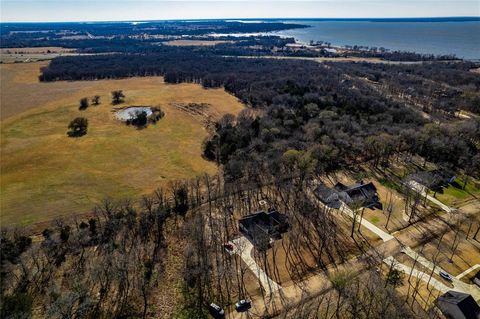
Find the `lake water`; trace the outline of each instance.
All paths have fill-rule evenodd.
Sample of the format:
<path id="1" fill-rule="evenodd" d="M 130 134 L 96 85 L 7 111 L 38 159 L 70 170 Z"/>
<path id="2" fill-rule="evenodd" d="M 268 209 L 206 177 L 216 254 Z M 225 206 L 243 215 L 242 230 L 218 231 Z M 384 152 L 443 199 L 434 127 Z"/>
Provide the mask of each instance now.
<path id="1" fill-rule="evenodd" d="M 337 20 L 333 21 L 313 20 L 279 20 L 283 22 L 311 25 L 310 28 L 280 31 L 274 33 L 283 36 L 294 37 L 297 41 L 307 43 L 311 40 L 316 41 L 325 41 L 337 46 L 352 45 L 375 47 L 382 47 L 392 50 L 412 51 L 420 53 L 429 53 L 437 55 L 454 54 L 460 58 L 476 60 L 480 58 L 480 21 L 447 21 L 437 22 L 387 21 L 367 21 Z"/>

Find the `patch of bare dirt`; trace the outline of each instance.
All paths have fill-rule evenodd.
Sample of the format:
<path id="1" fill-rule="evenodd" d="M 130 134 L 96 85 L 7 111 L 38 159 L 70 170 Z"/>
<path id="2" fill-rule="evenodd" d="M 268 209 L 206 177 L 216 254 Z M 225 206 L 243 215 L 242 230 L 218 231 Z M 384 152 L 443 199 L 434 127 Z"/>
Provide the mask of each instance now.
<path id="1" fill-rule="evenodd" d="M 210 104 L 206 103 L 171 103 L 170 105 L 176 108 L 201 121 L 205 128 L 209 129 L 213 127 L 215 123 L 215 119 L 219 119 L 219 115 L 214 111 Z"/>

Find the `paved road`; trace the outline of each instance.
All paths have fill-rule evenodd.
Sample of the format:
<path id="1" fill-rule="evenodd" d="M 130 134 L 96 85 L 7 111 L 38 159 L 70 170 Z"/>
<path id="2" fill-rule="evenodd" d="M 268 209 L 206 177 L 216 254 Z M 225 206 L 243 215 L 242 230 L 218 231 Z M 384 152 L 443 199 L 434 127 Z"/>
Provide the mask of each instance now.
<path id="1" fill-rule="evenodd" d="M 263 288 L 267 294 L 271 294 L 276 291 L 280 290 L 282 287 L 268 277 L 268 276 L 258 265 L 252 256 L 253 245 L 246 237 L 242 236 L 238 238 L 231 241 L 235 247 L 235 252 L 241 257 L 244 262 L 257 277 L 260 281 Z"/>
<path id="2" fill-rule="evenodd" d="M 477 264 L 473 266 L 466 270 L 460 274 L 455 277 L 458 279 L 460 279 L 469 273 L 475 270 L 480 268 L 480 264 Z"/>
<path id="3" fill-rule="evenodd" d="M 412 274 L 412 276 L 419 278 L 432 286 L 436 289 L 444 293 L 452 289 L 441 282 L 434 278 L 430 278 L 430 274 L 425 273 L 412 268 L 405 265 L 401 263 L 392 256 L 387 257 L 383 261 L 389 266 L 391 266 L 393 262 L 393 268 L 401 271 L 407 274 Z"/>
<path id="4" fill-rule="evenodd" d="M 436 284 L 437 280 L 432 284 L 433 279 L 432 277 L 430 282 L 435 288 L 443 292 L 445 292 L 449 290 L 453 290 L 466 293 L 472 295 L 475 300 L 480 300 L 480 289 L 476 285 L 470 284 L 465 283 L 457 277 L 452 277 L 452 283 L 454 287 L 453 289 L 449 288 L 442 284 L 443 286 Z M 405 246 L 402 250 L 403 254 L 404 253 L 414 260 L 415 260 L 423 266 L 429 270 L 433 270 L 435 274 L 439 275 L 440 271 L 447 272 L 439 266 L 430 261 L 409 247 Z M 423 280 L 427 282 L 430 275 L 428 274 L 425 280 L 425 277 L 421 278 Z M 410 273 L 411 268 L 404 265 L 401 265 L 409 269 L 406 273 Z M 390 265 L 391 260 L 383 261 Z M 394 257 L 388 257 L 389 259 Z M 445 286 L 447 290 L 444 290 Z"/>
<path id="5" fill-rule="evenodd" d="M 357 223 L 361 223 L 362 226 L 368 229 L 377 235 L 385 242 L 393 239 L 395 238 L 391 235 L 382 230 L 365 219 L 364 218 L 362 219 L 360 213 L 356 213 L 355 218 Z M 340 209 L 340 211 L 348 216 L 353 219 L 354 218 L 354 214 L 352 210 L 346 205 L 343 202 L 342 205 Z"/>
<path id="6" fill-rule="evenodd" d="M 372 248 L 362 255 L 353 258 L 339 265 L 329 265 L 325 271 L 318 272 L 307 278 L 299 282 L 292 283 L 285 285 L 279 290 L 264 299 L 259 295 L 252 298 L 252 309 L 247 313 L 238 313 L 234 310 L 226 314 L 228 319 L 260 318 L 267 315 L 280 314 L 282 309 L 289 308 L 301 302 L 303 298 L 315 297 L 325 293 L 332 289 L 332 285 L 328 275 L 340 271 L 349 271 L 347 272 L 358 274 L 366 270 L 371 266 L 370 262 L 372 258 L 376 259 L 380 261 L 386 256 L 395 255 L 400 252 L 402 246 L 396 241 L 388 241 L 374 248 Z"/>

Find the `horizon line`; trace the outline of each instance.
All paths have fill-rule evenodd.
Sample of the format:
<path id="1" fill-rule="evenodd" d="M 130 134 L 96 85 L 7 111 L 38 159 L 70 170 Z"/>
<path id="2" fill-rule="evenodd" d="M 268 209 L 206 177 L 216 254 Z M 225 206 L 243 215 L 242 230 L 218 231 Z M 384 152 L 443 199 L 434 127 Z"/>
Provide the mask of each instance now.
<path id="1" fill-rule="evenodd" d="M 128 20 L 82 20 L 74 21 L 76 20 L 68 21 L 8 21 L 6 22 L 0 21 L 0 24 L 30 23 L 35 23 L 39 24 L 46 23 L 116 23 L 143 22 L 158 22 L 181 21 L 214 21 L 237 20 L 243 20 L 247 21 L 252 20 L 414 20 L 437 19 L 469 19 L 480 20 L 480 16 L 419 16 L 417 17 L 341 17 L 288 17 L 290 18 L 277 17 L 261 18 L 263 17 L 253 18 L 230 17 L 220 18 L 186 18 L 166 19 Z"/>

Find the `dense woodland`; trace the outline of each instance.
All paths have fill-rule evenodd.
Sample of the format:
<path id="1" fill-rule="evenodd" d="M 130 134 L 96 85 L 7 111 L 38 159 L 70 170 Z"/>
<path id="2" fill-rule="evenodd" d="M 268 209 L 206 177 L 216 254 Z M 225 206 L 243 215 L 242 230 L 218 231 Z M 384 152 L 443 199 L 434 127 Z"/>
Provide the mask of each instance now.
<path id="1" fill-rule="evenodd" d="M 157 190 L 152 196 L 144 197 L 137 207 L 128 202 L 119 204 L 106 201 L 88 217 L 79 217 L 66 221 L 55 221 L 34 240 L 20 229 L 3 231 L 1 235 L 1 268 L 2 318 L 28 318 L 32 316 L 51 318 L 207 318 L 207 306 L 211 301 L 228 307 L 241 298 L 248 298 L 253 279 L 248 280 L 247 268 L 240 260 L 223 250 L 223 243 L 238 235 L 237 220 L 239 216 L 245 216 L 258 207 L 258 199 L 262 198 L 289 216 L 291 228 L 288 234 L 286 262 L 296 281 L 300 282 L 312 269 L 305 259 L 314 259 L 321 269 L 344 262 L 352 252 L 364 252 L 358 248 L 366 244 L 360 235 L 354 240 L 340 227 L 332 210 L 319 208 L 304 195 L 291 191 L 302 186 L 301 178 L 284 179 L 262 174 L 248 184 L 223 185 L 220 178 L 201 177 L 194 180 L 171 183 L 168 188 Z M 288 304 L 289 300 L 281 300 L 273 307 L 270 318 L 278 314 L 283 318 L 386 318 L 425 318 L 426 314 L 419 306 L 414 296 L 407 305 L 395 292 L 396 285 L 372 270 L 382 261 L 372 257 L 364 259 L 366 270 L 359 275 L 354 271 L 333 273 L 331 279 L 338 295 L 306 296 L 298 307 L 281 315 L 281 307 Z M 256 253 L 271 277 L 278 281 L 275 258 L 268 258 L 265 250 Z M 269 293 L 263 290 L 260 298 L 269 299 Z M 301 251 L 302 247 L 309 247 L 306 253 Z M 429 318 L 437 318 L 434 312 Z"/>
<path id="2" fill-rule="evenodd" d="M 338 67 L 347 74 L 369 80 L 392 94 L 400 94 L 408 98 L 412 103 L 421 105 L 428 111 L 441 110 L 452 114 L 459 109 L 465 110 L 480 114 L 480 75 L 469 71 L 475 68 L 475 64 L 470 62 L 445 62 L 443 63 L 425 63 L 420 66 L 413 64 L 396 65 L 388 64 L 350 63 L 341 63 L 329 64 L 333 67 Z"/>
<path id="3" fill-rule="evenodd" d="M 205 157 L 225 165 L 226 175 L 231 179 L 242 178 L 245 166 L 263 167 L 276 175 L 279 161 L 288 150 L 296 151 L 301 158 L 312 163 L 316 169 L 330 171 L 374 158 L 387 159 L 391 156 L 404 152 L 421 155 L 428 160 L 446 167 L 478 173 L 479 158 L 478 147 L 480 132 L 479 120 L 474 118 L 457 123 L 448 120 L 460 109 L 478 113 L 478 98 L 479 76 L 468 70 L 474 66 L 469 63 L 448 63 L 440 62 L 411 65 L 392 65 L 361 63 L 336 63 L 320 64 L 310 61 L 260 59 L 223 58 L 207 54 L 195 54 L 185 48 L 164 49 L 163 53 L 143 55 L 121 55 L 70 57 L 57 58 L 42 72 L 41 80 L 88 80 L 134 76 L 163 75 L 168 83 L 192 82 L 200 83 L 205 87 L 223 87 L 251 107 L 262 111 L 260 116 L 244 113 L 236 119 L 228 116 L 218 123 L 211 139 L 205 142 Z M 437 123 L 428 116 L 445 116 L 447 120 Z"/>
<path id="4" fill-rule="evenodd" d="M 109 318 L 146 317 L 151 298 L 152 287 L 158 285 L 158 273 L 162 272 L 165 250 L 164 225 L 169 211 L 160 201 L 155 205 L 147 200 L 140 212 L 128 203 L 117 206 L 107 202 L 100 208 L 96 210 L 91 218 L 67 224 L 61 221 L 53 222 L 51 226 L 43 230 L 40 242 L 34 242 L 19 230 L 8 233 L 2 230 L 1 241 L 1 291 L 2 295 L 1 318 L 30 318 L 33 314 L 46 318 Z"/>

